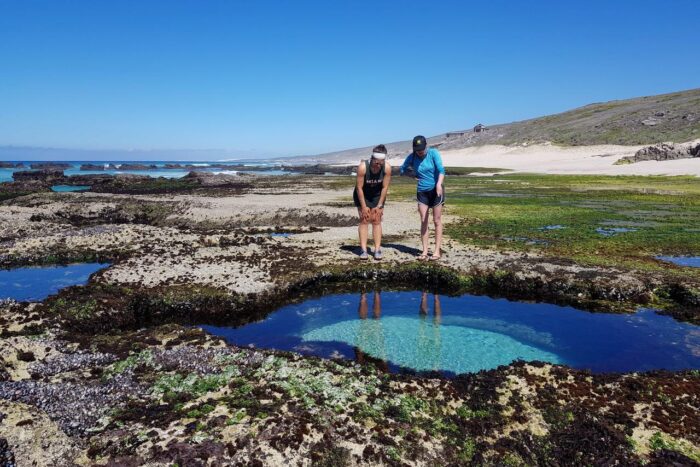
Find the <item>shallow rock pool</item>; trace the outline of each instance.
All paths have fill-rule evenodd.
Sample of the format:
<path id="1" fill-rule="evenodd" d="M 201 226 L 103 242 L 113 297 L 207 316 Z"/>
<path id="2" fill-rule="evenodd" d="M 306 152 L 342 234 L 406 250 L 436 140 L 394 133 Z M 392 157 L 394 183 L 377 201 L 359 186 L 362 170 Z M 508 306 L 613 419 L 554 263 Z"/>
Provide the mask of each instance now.
<path id="1" fill-rule="evenodd" d="M 673 263 L 677 265 L 688 267 L 696 267 L 700 268 L 700 256 L 657 256 L 656 259 L 667 262 Z"/>
<path id="2" fill-rule="evenodd" d="M 345 294 L 331 295 L 283 307 L 262 321 L 235 328 L 204 325 L 204 329 L 237 345 L 287 350 L 329 358 L 343 358 L 374 362 L 390 370 L 436 371 L 448 375 L 494 368 L 519 359 L 527 361 L 540 360 L 600 372 L 623 372 L 662 369 L 674 370 L 700 368 L 700 327 L 680 322 L 647 309 L 631 314 L 592 313 L 550 304 L 516 302 L 479 296 L 448 297 L 419 292 L 371 292 L 364 294 Z"/>
<path id="3" fill-rule="evenodd" d="M 91 274 L 101 269 L 108 267 L 109 263 L 85 263 L 63 266 L 29 267 L 0 270 L 0 299 L 6 299 L 10 298 L 19 301 L 40 301 L 66 287 L 76 285 L 83 285 L 87 282 Z"/>

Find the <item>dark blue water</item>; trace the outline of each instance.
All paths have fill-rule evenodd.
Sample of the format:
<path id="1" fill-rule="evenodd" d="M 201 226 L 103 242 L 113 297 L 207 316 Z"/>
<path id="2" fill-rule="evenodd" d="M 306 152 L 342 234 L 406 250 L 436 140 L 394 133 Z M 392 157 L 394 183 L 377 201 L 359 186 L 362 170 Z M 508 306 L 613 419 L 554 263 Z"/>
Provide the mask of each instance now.
<path id="1" fill-rule="evenodd" d="M 87 263 L 62 266 L 30 267 L 7 270 L 0 270 L 0 299 L 12 298 L 18 301 L 40 301 L 66 287 L 74 285 L 82 285 L 86 283 L 93 272 L 109 267 L 109 263 Z"/>
<path id="2" fill-rule="evenodd" d="M 681 266 L 692 267 L 696 267 L 700 268 L 700 256 L 659 256 L 655 259 L 673 263 Z"/>
<path id="3" fill-rule="evenodd" d="M 378 360 L 391 370 L 406 368 L 419 371 L 436 371 L 452 374 L 490 369 L 517 359 L 546 361 L 599 372 L 619 371 L 623 372 L 662 369 L 676 370 L 700 367 L 700 327 L 676 321 L 647 309 L 628 315 L 592 313 L 555 305 L 515 302 L 478 296 L 444 297 L 418 292 L 384 292 L 380 293 L 333 295 L 281 308 L 263 321 L 236 328 L 201 326 L 237 345 L 288 350 L 325 357 L 341 357 L 360 360 Z"/>

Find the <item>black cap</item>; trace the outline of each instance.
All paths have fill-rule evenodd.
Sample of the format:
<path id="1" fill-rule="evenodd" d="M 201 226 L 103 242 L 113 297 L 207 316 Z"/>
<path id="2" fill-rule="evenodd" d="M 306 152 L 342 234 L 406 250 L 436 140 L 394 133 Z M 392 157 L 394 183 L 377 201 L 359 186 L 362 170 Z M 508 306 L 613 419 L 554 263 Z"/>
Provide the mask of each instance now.
<path id="1" fill-rule="evenodd" d="M 414 151 L 420 151 L 425 150 L 425 149 L 427 145 L 426 139 L 424 136 L 418 135 L 413 138 L 412 146 Z"/>

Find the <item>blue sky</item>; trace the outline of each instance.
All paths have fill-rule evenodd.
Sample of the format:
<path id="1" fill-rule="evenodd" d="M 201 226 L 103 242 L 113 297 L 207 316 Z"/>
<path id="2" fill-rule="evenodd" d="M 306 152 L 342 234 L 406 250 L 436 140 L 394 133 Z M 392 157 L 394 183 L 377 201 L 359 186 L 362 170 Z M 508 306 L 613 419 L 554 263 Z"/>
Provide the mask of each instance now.
<path id="1" fill-rule="evenodd" d="M 407 1 L 296 1 L 0 0 L 0 145 L 87 149 L 221 149 L 233 154 L 264 156 L 311 154 L 407 139 L 418 133 L 429 135 L 470 127 L 476 123 L 504 123 L 558 112 L 589 103 L 670 92 L 700 87 L 700 40 L 693 25 L 700 16 L 700 0 L 427 2 Z"/>

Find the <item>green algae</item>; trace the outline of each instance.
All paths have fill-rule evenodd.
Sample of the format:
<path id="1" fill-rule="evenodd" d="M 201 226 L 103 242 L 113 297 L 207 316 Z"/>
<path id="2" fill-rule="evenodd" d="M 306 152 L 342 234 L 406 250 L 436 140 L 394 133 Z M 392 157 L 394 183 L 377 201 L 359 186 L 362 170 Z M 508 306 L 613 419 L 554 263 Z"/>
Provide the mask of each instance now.
<path id="1" fill-rule="evenodd" d="M 666 450 L 675 451 L 680 453 L 696 462 L 700 462 L 700 448 L 684 440 L 679 440 L 665 433 L 657 431 L 652 436 L 649 441 L 649 448 L 654 451 L 661 450 Z"/>
<path id="2" fill-rule="evenodd" d="M 700 232 L 688 231 L 687 227 L 697 225 L 700 220 L 700 185 L 695 177 L 555 175 L 521 174 L 501 174 L 493 177 L 450 177 L 446 178 L 447 212 L 459 218 L 446 226 L 446 233 L 461 242 L 477 246 L 508 250 L 538 251 L 554 257 L 571 259 L 581 264 L 633 268 L 676 275 L 685 274 L 700 278 L 700 272 L 684 268 L 669 268 L 652 258 L 659 254 L 693 254 L 700 243 Z M 415 182 L 407 177 L 396 177 L 392 180 L 391 197 L 409 201 L 415 197 Z M 643 224 L 635 231 L 602 239 L 596 231 L 597 226 L 633 222 Z M 546 225 L 563 225 L 564 229 L 540 230 Z M 483 196 L 495 192 L 505 195 L 497 197 Z M 659 216 L 659 212 L 668 212 L 666 216 Z"/>
<path id="3" fill-rule="evenodd" d="M 240 374 L 240 371 L 237 366 L 227 366 L 222 372 L 217 374 L 199 375 L 192 373 L 185 375 L 177 373 L 171 374 L 166 374 L 159 377 L 152 387 L 151 391 L 155 396 L 159 396 L 167 400 L 176 399 L 178 395 L 183 394 L 193 397 L 199 397 L 209 392 L 216 391 L 228 383 L 231 378 Z"/>
<path id="4" fill-rule="evenodd" d="M 104 370 L 104 377 L 107 379 L 121 374 L 130 369 L 132 369 L 140 365 L 144 365 L 153 368 L 154 366 L 154 358 L 153 353 L 149 348 L 134 355 L 132 355 L 124 359 L 111 364 Z"/>

